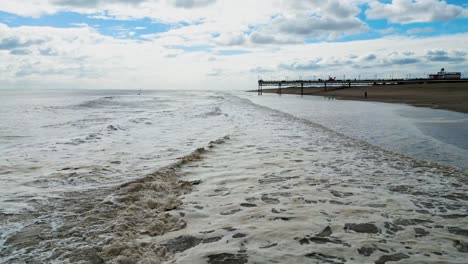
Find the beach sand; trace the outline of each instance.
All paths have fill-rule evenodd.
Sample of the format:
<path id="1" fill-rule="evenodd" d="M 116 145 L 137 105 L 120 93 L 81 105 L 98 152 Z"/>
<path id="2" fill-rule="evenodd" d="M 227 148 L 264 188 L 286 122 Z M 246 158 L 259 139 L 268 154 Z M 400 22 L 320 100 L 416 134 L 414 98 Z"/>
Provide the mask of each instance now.
<path id="1" fill-rule="evenodd" d="M 391 103 L 402 103 L 422 107 L 429 107 L 437 109 L 444 109 L 464 113 L 468 113 L 468 83 L 439 83 L 435 84 L 419 84 L 397 85 L 383 85 L 362 87 L 330 88 L 326 91 L 316 88 L 304 88 L 304 94 L 308 95 L 325 96 L 331 96 L 337 99 L 346 100 L 352 100 L 371 101 Z M 282 88 L 282 94 L 300 94 L 301 88 Z M 263 92 L 268 93 L 277 93 L 277 89 L 264 89 Z M 367 99 L 363 96 L 367 90 Z"/>

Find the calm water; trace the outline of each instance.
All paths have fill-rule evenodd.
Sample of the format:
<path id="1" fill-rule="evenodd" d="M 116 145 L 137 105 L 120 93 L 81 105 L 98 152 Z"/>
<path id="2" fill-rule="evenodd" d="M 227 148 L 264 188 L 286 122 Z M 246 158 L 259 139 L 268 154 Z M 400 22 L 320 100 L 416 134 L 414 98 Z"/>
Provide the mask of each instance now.
<path id="1" fill-rule="evenodd" d="M 322 97 L 286 95 L 265 94 L 261 96 L 252 93 L 241 95 L 258 104 L 290 114 L 325 126 L 333 130 L 357 139 L 363 140 L 377 146 L 420 159 L 433 161 L 468 169 L 468 114 L 424 108 L 419 108 L 405 105 L 354 101 L 329 100 Z"/>
<path id="2" fill-rule="evenodd" d="M 464 237 L 468 216 L 466 172 L 452 166 L 466 168 L 467 146 L 467 115 L 398 105 L 325 100 L 321 98 L 237 93 L 151 91 L 138 96 L 132 91 L 0 91 L 0 200 L 0 260 L 9 263 L 41 262 L 70 263 L 106 262 L 113 263 L 214 263 L 231 262 L 313 263 L 326 261 L 336 263 L 372 263 L 389 255 L 410 263 L 463 263 L 467 245 Z M 439 165 L 423 161 L 428 160 L 451 165 Z"/>

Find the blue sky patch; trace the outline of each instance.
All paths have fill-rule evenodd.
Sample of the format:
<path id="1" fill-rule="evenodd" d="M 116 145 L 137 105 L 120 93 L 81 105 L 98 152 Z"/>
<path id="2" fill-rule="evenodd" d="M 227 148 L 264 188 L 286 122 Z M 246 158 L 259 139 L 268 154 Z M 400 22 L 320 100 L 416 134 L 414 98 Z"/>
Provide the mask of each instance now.
<path id="1" fill-rule="evenodd" d="M 124 20 L 101 18 L 95 17 L 92 15 L 84 15 L 72 12 L 60 12 L 55 14 L 42 16 L 37 18 L 31 17 L 23 17 L 9 13 L 0 11 L 0 23 L 4 23 L 10 27 L 29 26 L 44 26 L 60 28 L 67 28 L 80 27 L 87 25 L 94 28 L 103 35 L 110 36 L 117 38 L 121 38 L 140 39 L 142 35 L 166 32 L 173 28 L 182 26 L 178 24 L 174 25 L 166 24 L 154 21 L 148 18 L 131 20 Z"/>
<path id="2" fill-rule="evenodd" d="M 220 50 L 222 51 L 218 51 L 217 54 L 220 55 L 226 56 L 239 55 L 247 54 L 251 53 L 250 51 L 242 50 Z"/>

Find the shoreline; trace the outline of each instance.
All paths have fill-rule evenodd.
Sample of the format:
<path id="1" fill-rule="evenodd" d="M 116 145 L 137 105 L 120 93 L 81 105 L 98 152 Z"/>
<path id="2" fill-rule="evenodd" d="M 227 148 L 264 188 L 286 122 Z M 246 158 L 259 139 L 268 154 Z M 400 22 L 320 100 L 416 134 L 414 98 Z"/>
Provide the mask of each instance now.
<path id="1" fill-rule="evenodd" d="M 394 85 L 358 86 L 353 87 L 335 88 L 329 87 L 327 91 L 324 91 L 323 88 L 304 88 L 304 95 L 329 96 L 341 100 L 369 101 L 372 102 L 395 103 L 407 104 L 418 107 L 427 107 L 435 109 L 439 109 L 453 111 L 468 114 L 468 83 L 438 83 L 436 84 L 416 84 Z M 282 94 L 294 94 L 301 95 L 301 87 L 282 88 Z M 277 93 L 279 89 L 264 89 L 263 93 Z M 367 92 L 367 98 L 364 97 L 365 92 Z"/>
<path id="2" fill-rule="evenodd" d="M 182 180 L 189 182 L 198 182 L 191 191 L 182 197 L 183 204 L 177 210 L 187 223 L 187 228 L 164 234 L 157 240 L 175 254 L 170 261 L 181 263 L 224 263 L 228 260 L 234 263 L 322 263 L 331 260 L 335 263 L 383 263 L 390 257 L 400 260 L 406 259 L 413 263 L 430 263 L 439 260 L 455 261 L 463 257 L 465 242 L 459 238 L 465 230 L 460 219 L 465 216 L 457 211 L 467 203 L 455 196 L 467 189 L 454 177 L 455 185 L 444 184 L 446 174 L 456 177 L 456 172 L 421 161 L 376 148 L 358 140 L 349 139 L 324 127 L 313 125 L 301 119 L 292 118 L 287 114 L 245 104 L 238 112 L 246 119 L 245 125 L 254 133 L 240 133 L 228 144 L 209 150 L 206 157 L 181 170 Z M 258 110 L 255 115 L 242 115 L 245 112 L 252 113 L 254 109 Z M 441 242 L 445 244 L 444 250 L 439 250 Z"/>

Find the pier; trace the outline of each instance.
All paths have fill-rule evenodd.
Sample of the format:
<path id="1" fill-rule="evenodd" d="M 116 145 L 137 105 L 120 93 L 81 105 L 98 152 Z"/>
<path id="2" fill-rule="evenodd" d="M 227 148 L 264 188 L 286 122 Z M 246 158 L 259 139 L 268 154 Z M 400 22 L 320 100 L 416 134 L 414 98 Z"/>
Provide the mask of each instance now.
<path id="1" fill-rule="evenodd" d="M 363 86 L 384 85 L 394 85 L 413 84 L 436 83 L 455 83 L 468 82 L 468 79 L 446 80 L 422 79 L 385 79 L 345 80 L 336 80 L 331 78 L 327 80 L 318 79 L 316 80 L 264 80 L 262 79 L 258 80 L 258 93 L 260 96 L 263 92 L 263 87 L 277 87 L 277 93 L 281 94 L 283 88 L 296 87 L 301 87 L 301 95 L 305 94 L 304 93 L 304 88 L 324 89 L 324 91 L 327 91 L 327 88 L 332 87 L 336 88 L 341 87 Z"/>

